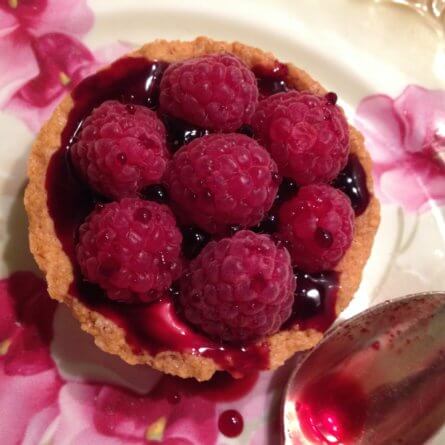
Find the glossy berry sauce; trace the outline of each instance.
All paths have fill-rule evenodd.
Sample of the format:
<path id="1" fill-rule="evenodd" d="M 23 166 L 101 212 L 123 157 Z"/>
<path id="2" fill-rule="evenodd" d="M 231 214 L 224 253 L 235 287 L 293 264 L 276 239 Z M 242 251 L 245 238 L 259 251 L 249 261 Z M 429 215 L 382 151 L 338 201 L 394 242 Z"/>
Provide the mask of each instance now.
<path id="1" fill-rule="evenodd" d="M 171 151 L 176 152 L 182 146 L 187 144 L 194 139 L 210 134 L 209 130 L 200 128 L 176 118 L 163 114 L 161 117 L 167 131 L 167 141 Z"/>
<path id="2" fill-rule="evenodd" d="M 218 422 L 218 426 L 221 433 L 227 437 L 237 437 L 242 433 L 244 424 L 243 418 L 239 412 L 235 410 L 231 409 L 225 411 L 220 414 Z"/>
<path id="3" fill-rule="evenodd" d="M 260 94 L 260 99 L 276 93 L 285 92 L 289 90 L 286 80 L 288 75 L 288 69 L 286 65 L 278 62 L 271 68 L 267 68 L 261 65 L 255 66 L 252 69 L 257 79 L 257 82 Z"/>
<path id="4" fill-rule="evenodd" d="M 168 203 L 168 193 L 164 186 L 160 185 L 153 185 L 145 188 L 142 192 L 142 194 L 143 198 L 149 200 L 157 202 L 161 204 L 164 204 Z"/>
<path id="5" fill-rule="evenodd" d="M 363 431 L 367 416 L 368 406 L 366 396 L 359 383 L 350 376 L 337 373 L 333 373 L 311 383 L 304 388 L 295 405 L 300 426 L 303 433 L 312 443 L 346 445 L 352 445 L 356 443 Z"/>
<path id="6" fill-rule="evenodd" d="M 72 261 L 75 278 L 69 291 L 92 309 L 113 321 L 125 331 L 127 341 L 136 354 L 144 350 L 153 355 L 163 351 L 189 352 L 211 358 L 224 370 L 241 375 L 268 367 L 269 353 L 267 346 L 262 344 L 227 345 L 212 340 L 196 331 L 183 320 L 175 302 L 178 292 L 174 287 L 159 301 L 149 304 L 126 305 L 110 301 L 98 287 L 84 281 L 78 269 L 75 257 L 75 245 L 79 226 L 90 212 L 103 201 L 75 178 L 69 162 L 69 148 L 74 141 L 85 117 L 96 107 L 106 100 L 111 99 L 119 100 L 130 107 L 134 104 L 141 104 L 156 110 L 158 105 L 159 83 L 167 64 L 163 62 L 152 62 L 139 58 L 122 58 L 107 68 L 85 79 L 72 92 L 73 106 L 62 134 L 61 147 L 52 157 L 47 171 L 46 182 L 49 211 L 54 223 L 55 230 L 64 250 Z M 335 300 L 338 278 L 334 272 L 327 272 L 321 275 L 311 276 L 300 272 L 294 314 L 286 326 L 297 323 L 302 328 L 326 329 L 335 318 Z M 278 63 L 271 71 L 260 67 L 254 69 L 262 96 L 286 90 L 287 66 Z M 181 121 L 162 116 L 167 129 L 170 148 L 173 152 L 196 137 L 207 134 L 206 130 L 195 128 Z M 193 258 L 210 239 L 207 234 L 192 227 L 182 228 L 184 236 L 183 250 L 186 257 Z M 362 179 L 363 175 L 354 173 L 358 166 L 354 164 L 344 175 L 337 186 L 351 191 L 360 200 L 359 185 L 351 184 L 347 178 Z M 164 203 L 168 202 L 168 196 L 163 186 L 152 186 L 141 192 L 144 198 Z M 276 205 L 293 195 L 297 190 L 296 184 L 285 179 L 280 188 L 280 197 Z M 276 228 L 276 216 L 270 215 L 256 231 L 270 233 Z M 251 130 L 247 126 L 239 131 L 247 133 Z"/>
<path id="7" fill-rule="evenodd" d="M 182 249 L 185 257 L 190 260 L 196 257 L 203 248 L 210 240 L 210 235 L 198 228 L 193 226 L 182 227 L 183 243 Z"/>
<path id="8" fill-rule="evenodd" d="M 290 327 L 297 324 L 300 329 L 315 329 L 323 332 L 332 325 L 336 318 L 336 312 L 335 308 L 339 286 L 339 276 L 337 272 L 333 271 L 328 271 L 310 274 L 299 270 L 295 270 L 297 285 L 293 310 L 290 319 L 286 322 L 285 327 Z"/>
<path id="9" fill-rule="evenodd" d="M 336 179 L 334 180 L 332 185 L 342 191 L 350 198 L 352 206 L 357 217 L 360 215 L 366 210 L 370 200 L 370 196 L 366 182 L 366 173 L 358 158 L 355 154 L 350 154 L 347 165 L 340 173 Z"/>

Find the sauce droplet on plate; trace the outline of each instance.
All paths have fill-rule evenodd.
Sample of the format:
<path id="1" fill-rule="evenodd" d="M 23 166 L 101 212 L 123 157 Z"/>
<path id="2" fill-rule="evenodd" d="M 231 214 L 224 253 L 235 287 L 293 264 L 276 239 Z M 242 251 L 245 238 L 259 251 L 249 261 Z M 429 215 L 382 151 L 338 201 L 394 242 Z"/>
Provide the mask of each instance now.
<path id="1" fill-rule="evenodd" d="M 232 409 L 224 411 L 220 414 L 218 422 L 218 426 L 221 433 L 228 437 L 237 437 L 242 433 L 244 425 L 243 416 L 237 411 Z"/>

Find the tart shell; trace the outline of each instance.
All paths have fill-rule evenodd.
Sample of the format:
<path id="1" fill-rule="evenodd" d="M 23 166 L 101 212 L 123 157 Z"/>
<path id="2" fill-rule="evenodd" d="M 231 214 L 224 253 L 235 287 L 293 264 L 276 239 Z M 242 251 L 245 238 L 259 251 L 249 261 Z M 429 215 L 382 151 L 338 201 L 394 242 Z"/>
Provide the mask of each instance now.
<path id="1" fill-rule="evenodd" d="M 64 251 L 55 231 L 54 224 L 48 209 L 45 183 L 47 170 L 52 156 L 60 147 L 62 133 L 73 105 L 72 97 L 68 95 L 61 102 L 38 134 L 31 151 L 28 168 L 29 182 L 25 194 L 25 205 L 29 219 L 29 234 L 31 250 L 38 265 L 45 275 L 49 294 L 52 298 L 67 305 L 78 320 L 82 329 L 93 336 L 98 347 L 109 353 L 117 355 L 130 364 L 147 364 L 160 371 L 185 378 L 193 377 L 200 381 L 209 380 L 216 371 L 221 369 L 215 361 L 191 352 L 163 351 L 154 356 L 146 352 L 135 354 L 126 340 L 124 330 L 108 319 L 89 308 L 68 292 L 74 277 L 71 261 Z M 355 219 L 355 232 L 352 245 L 340 263 L 335 269 L 339 274 L 339 288 L 336 309 L 337 315 L 346 307 L 360 284 L 362 271 L 369 256 L 380 219 L 379 204 L 373 194 L 371 160 L 364 146 L 363 136 L 350 125 L 350 149 L 359 159 L 367 175 L 367 185 L 371 195 L 370 203 L 364 213 Z M 187 59 L 211 53 L 228 52 L 240 58 L 250 67 L 258 65 L 272 67 L 277 59 L 271 54 L 237 42 L 229 43 L 201 37 L 189 42 L 159 40 L 146 44 L 128 56 L 171 62 Z M 301 330 L 295 326 L 266 338 L 269 350 L 269 369 L 278 368 L 296 352 L 310 349 L 321 339 L 323 334 L 313 329 Z M 323 96 L 327 91 L 305 72 L 288 62 L 288 85 L 299 90 L 307 90 Z"/>

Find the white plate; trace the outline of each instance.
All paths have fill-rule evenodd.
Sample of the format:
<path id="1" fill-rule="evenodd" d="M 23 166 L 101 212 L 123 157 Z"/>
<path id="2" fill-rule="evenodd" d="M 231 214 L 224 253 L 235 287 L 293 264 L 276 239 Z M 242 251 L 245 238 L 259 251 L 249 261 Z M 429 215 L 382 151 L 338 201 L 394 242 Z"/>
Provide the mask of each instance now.
<path id="1" fill-rule="evenodd" d="M 337 92 L 349 118 L 354 119 L 357 106 L 364 97 L 378 93 L 398 96 L 408 84 L 417 84 L 428 88 L 445 89 L 445 54 L 443 37 L 416 14 L 407 9 L 358 0 L 251 1 L 181 1 L 95 0 L 89 2 L 90 12 L 83 1 L 49 0 L 45 11 L 45 2 L 36 0 L 35 4 L 42 9 L 43 25 L 30 26 L 14 20 L 23 0 L 9 0 L 9 15 L 0 14 L 0 69 L 13 73 L 9 78 L 0 72 L 0 98 L 5 108 L 0 114 L 0 133 L 2 137 L 0 152 L 0 243 L 3 253 L 0 270 L 3 277 L 17 270 L 37 270 L 27 248 L 26 222 L 22 201 L 26 159 L 38 124 L 23 107 L 18 108 L 4 101 L 39 71 L 34 60 L 26 55 L 27 38 L 39 39 L 47 32 L 63 32 L 95 52 L 97 63 L 108 61 L 128 48 L 158 38 L 187 40 L 202 35 L 227 40 L 237 40 L 271 51 L 283 61 L 290 61 L 305 69 L 329 89 Z M 279 391 L 291 364 L 275 374 L 263 373 L 248 396 L 232 402 L 204 405 L 200 396 L 195 395 L 153 418 L 143 413 L 155 411 L 153 400 L 139 403 L 136 393 L 146 394 L 159 383 L 160 374 L 145 368 L 131 367 L 98 351 L 89 337 L 81 332 L 66 310 L 59 307 L 54 320 L 55 334 L 51 349 L 55 361 L 62 380 L 51 403 L 16 416 L 27 416 L 25 426 L 15 425 L 21 435 L 0 431 L 0 442 L 8 444 L 7 438 L 18 437 L 26 444 L 45 442 L 56 444 L 81 443 L 142 443 L 149 439 L 189 439 L 190 443 L 247 444 L 277 443 L 277 435 L 267 431 L 278 412 Z M 382 223 L 360 288 L 344 316 L 349 316 L 378 301 L 422 290 L 444 289 L 443 259 L 445 255 L 445 229 L 443 209 L 436 205 L 432 209 L 409 213 L 394 201 L 382 207 Z M 124 400 L 134 406 L 141 404 L 132 417 L 130 408 L 109 421 L 115 426 L 104 432 L 94 421 L 95 403 L 113 389 L 106 382 L 126 387 L 133 392 Z M 218 413 L 231 408 L 239 410 L 245 419 L 243 434 L 230 440 L 217 432 Z M 0 386 L 8 384 L 8 396 L 0 392 L 0 412 L 19 399 L 17 379 L 7 380 L 0 372 Z M 209 436 L 205 439 L 196 432 L 200 427 L 188 414 L 195 409 L 208 411 Z M 9 54 L 4 49 L 15 31 L 23 36 L 21 47 Z M 42 391 L 38 386 L 42 375 L 29 376 L 33 383 L 27 390 Z M 0 343 L 0 355 L 7 351 L 7 343 Z M 445 443 L 444 433 L 434 443 Z M 31 18 L 36 22 L 40 9 Z M 99 382 L 98 386 L 90 385 L 91 380 Z M 48 110 L 55 104 L 55 100 L 49 103 Z M 116 401 L 114 392 L 110 401 Z"/>

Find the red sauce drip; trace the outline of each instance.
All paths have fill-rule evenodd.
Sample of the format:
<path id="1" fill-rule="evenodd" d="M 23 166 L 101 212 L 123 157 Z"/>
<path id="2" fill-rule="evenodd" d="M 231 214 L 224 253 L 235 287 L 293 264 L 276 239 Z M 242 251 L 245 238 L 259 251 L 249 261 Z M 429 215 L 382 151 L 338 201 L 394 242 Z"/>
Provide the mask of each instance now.
<path id="1" fill-rule="evenodd" d="M 338 273 L 331 271 L 310 274 L 299 270 L 295 270 L 297 282 L 297 287 L 295 293 L 295 300 L 292 314 L 290 318 L 286 323 L 285 327 L 289 327 L 297 324 L 302 329 L 315 329 L 322 332 L 329 328 L 336 319 L 336 312 L 335 308 L 338 290 Z"/>
<path id="2" fill-rule="evenodd" d="M 126 332 L 126 339 L 136 354 L 146 350 L 152 355 L 165 351 L 172 351 L 187 352 L 211 358 L 224 369 L 238 377 L 246 375 L 268 367 L 269 351 L 266 344 L 249 344 L 231 345 L 218 343 L 194 330 L 192 326 L 183 320 L 172 299 L 167 296 L 158 301 L 148 304 L 124 304 L 110 301 L 103 294 L 102 290 L 98 287 L 84 282 L 78 273 L 78 278 L 71 284 L 70 293 L 74 295 L 91 309 L 101 314 L 112 321 Z"/>
<path id="3" fill-rule="evenodd" d="M 186 380 L 188 389 L 191 393 L 196 393 L 209 400 L 216 402 L 230 402 L 241 399 L 251 392 L 257 381 L 259 376 L 258 372 L 250 374 L 242 378 L 237 379 L 232 377 L 229 373 L 218 372 L 208 381 L 198 383 L 193 379 Z"/>
<path id="4" fill-rule="evenodd" d="M 302 432 L 311 442 L 325 444 L 355 444 L 363 431 L 367 415 L 368 406 L 365 395 L 358 382 L 349 376 L 340 374 L 331 374 L 313 382 L 303 389 L 300 399 L 296 403 L 296 409 Z"/>
<path id="5" fill-rule="evenodd" d="M 221 433 L 228 437 L 236 437 L 240 435 L 243 431 L 244 423 L 243 418 L 239 412 L 235 410 L 226 410 L 220 414 L 218 422 L 218 426 Z"/>
<path id="6" fill-rule="evenodd" d="M 381 346 L 380 341 L 374 341 L 371 345 L 371 347 L 375 350 L 380 350 Z"/>
<path id="7" fill-rule="evenodd" d="M 162 382 L 157 385 L 150 394 L 151 397 L 168 400 L 170 404 L 174 405 L 178 404 L 184 399 L 197 396 L 216 403 L 221 402 L 233 402 L 247 396 L 253 389 L 259 377 L 258 373 L 252 373 L 245 377 L 237 379 L 232 377 L 229 373 L 223 372 L 217 372 L 210 380 L 203 382 L 199 382 L 192 378 L 186 379 L 179 378 L 166 375 L 162 376 Z"/>

